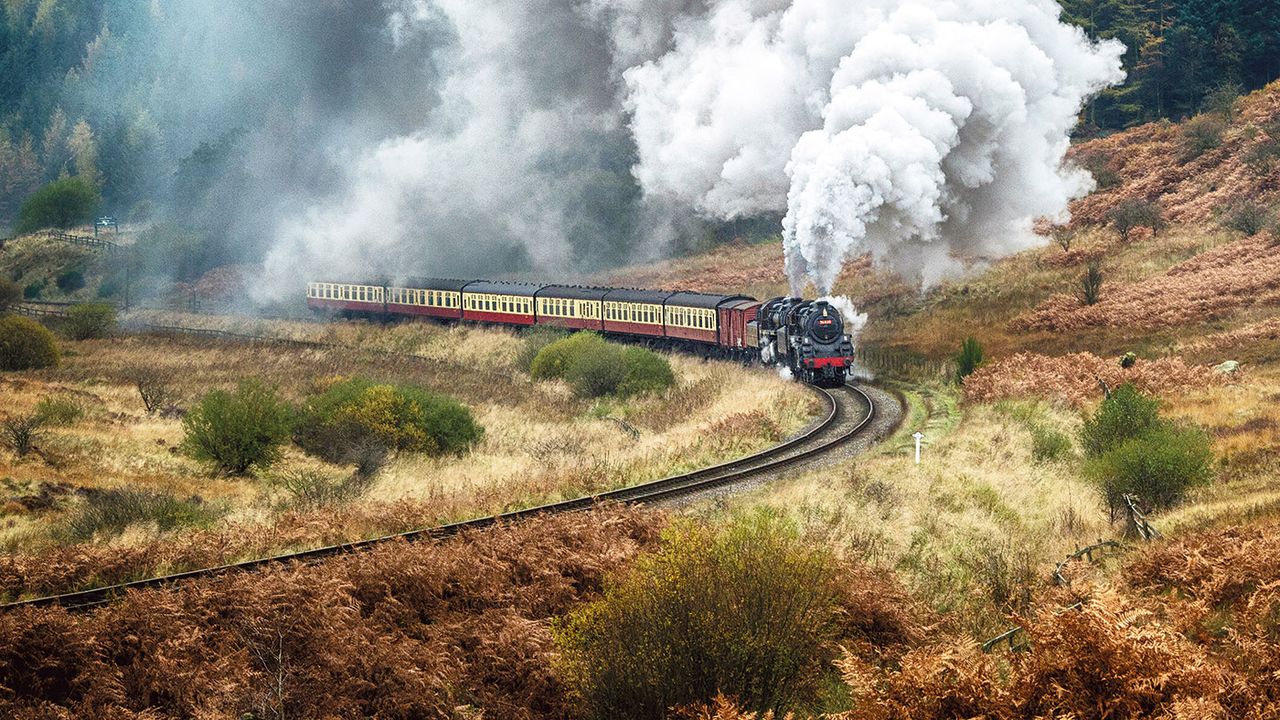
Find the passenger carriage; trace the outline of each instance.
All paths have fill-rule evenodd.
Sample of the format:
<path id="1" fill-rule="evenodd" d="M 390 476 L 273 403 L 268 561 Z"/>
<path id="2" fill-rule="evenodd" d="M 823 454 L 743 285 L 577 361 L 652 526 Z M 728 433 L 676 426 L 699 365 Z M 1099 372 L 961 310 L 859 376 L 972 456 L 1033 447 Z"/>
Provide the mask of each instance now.
<path id="1" fill-rule="evenodd" d="M 727 300 L 730 296 L 689 292 L 679 292 L 669 296 L 665 303 L 664 312 L 667 338 L 713 344 L 718 341 L 718 321 L 717 308 L 719 304 Z"/>
<path id="2" fill-rule="evenodd" d="M 312 310 L 332 312 L 381 314 L 385 312 L 385 280 L 366 280 L 364 281 L 329 282 L 308 282 L 307 287 L 307 304 Z"/>
<path id="3" fill-rule="evenodd" d="M 496 323 L 527 326 L 535 323 L 535 303 L 536 295 L 543 286 L 538 284 L 509 282 L 475 281 L 466 284 L 462 290 L 462 319 L 470 321 Z"/>
<path id="4" fill-rule="evenodd" d="M 462 319 L 462 288 L 472 281 L 453 279 L 431 278 L 408 278 L 398 285 L 391 285 L 386 288 L 386 312 L 395 314 L 430 317 L 444 319 Z"/>
<path id="5" fill-rule="evenodd" d="M 675 293 L 670 292 L 627 289 L 615 289 L 607 292 L 603 297 L 604 316 L 603 321 L 603 330 L 608 332 L 660 338 L 665 337 L 664 322 L 664 308 L 666 300 Z"/>
<path id="6" fill-rule="evenodd" d="M 604 309 L 603 300 L 609 289 L 592 287 L 557 285 L 549 285 L 541 288 L 536 294 L 536 322 L 540 325 L 544 324 L 564 328 L 600 331 L 604 330 Z"/>

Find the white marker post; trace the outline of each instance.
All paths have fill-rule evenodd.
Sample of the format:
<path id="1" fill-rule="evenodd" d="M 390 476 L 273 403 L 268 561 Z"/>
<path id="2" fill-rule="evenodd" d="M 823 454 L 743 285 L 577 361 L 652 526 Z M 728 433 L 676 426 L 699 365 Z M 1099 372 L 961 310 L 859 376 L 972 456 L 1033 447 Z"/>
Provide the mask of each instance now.
<path id="1" fill-rule="evenodd" d="M 922 433 L 917 431 L 912 436 L 915 440 L 915 464 L 919 465 L 921 461 L 921 441 L 924 436 Z"/>

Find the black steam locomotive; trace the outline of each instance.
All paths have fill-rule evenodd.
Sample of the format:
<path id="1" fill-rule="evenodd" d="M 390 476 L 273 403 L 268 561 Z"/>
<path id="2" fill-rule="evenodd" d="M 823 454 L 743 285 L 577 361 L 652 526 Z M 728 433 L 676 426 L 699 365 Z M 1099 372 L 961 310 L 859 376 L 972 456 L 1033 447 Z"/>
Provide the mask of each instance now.
<path id="1" fill-rule="evenodd" d="M 757 319 L 759 336 L 758 342 L 762 363 L 787 367 L 797 380 L 825 387 L 836 387 L 843 384 L 853 360 L 853 347 L 850 337 L 846 334 L 840 313 L 827 302 L 820 300 L 805 300 L 793 297 L 779 297 L 766 302 L 761 306 Z"/>

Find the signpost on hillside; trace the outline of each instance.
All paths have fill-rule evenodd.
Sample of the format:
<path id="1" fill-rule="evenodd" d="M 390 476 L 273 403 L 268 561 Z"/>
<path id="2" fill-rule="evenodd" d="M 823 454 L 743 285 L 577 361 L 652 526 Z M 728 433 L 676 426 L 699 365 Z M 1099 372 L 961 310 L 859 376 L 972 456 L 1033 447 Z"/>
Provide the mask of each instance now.
<path id="1" fill-rule="evenodd" d="M 924 436 L 921 432 L 917 431 L 913 435 L 915 442 L 915 464 L 919 465 L 921 461 L 921 441 Z"/>

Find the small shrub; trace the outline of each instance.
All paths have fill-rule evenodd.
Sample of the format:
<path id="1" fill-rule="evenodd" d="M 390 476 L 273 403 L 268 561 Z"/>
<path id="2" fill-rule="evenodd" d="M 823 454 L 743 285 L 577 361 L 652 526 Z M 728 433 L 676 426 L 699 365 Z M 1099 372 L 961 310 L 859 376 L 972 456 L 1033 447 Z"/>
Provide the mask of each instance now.
<path id="1" fill-rule="evenodd" d="M 658 354 L 643 348 L 622 348 L 606 341 L 594 333 L 580 332 L 566 338 L 548 343 L 538 352 L 530 366 L 530 375 L 536 379 L 562 378 L 570 382 L 579 396 L 592 398 L 614 395 L 626 396 L 664 390 L 674 384 L 675 377 L 668 361 Z"/>
<path id="2" fill-rule="evenodd" d="M 1264 207 L 1258 203 L 1250 200 L 1242 202 L 1230 210 L 1225 217 L 1223 224 L 1227 228 L 1245 233 L 1248 236 L 1253 236 L 1265 229 L 1271 219 L 1271 213 Z"/>
<path id="3" fill-rule="evenodd" d="M 1180 502 L 1190 488 L 1207 483 L 1211 479 L 1213 458 L 1208 437 L 1198 429 L 1176 427 L 1166 424 L 1137 437 L 1130 438 L 1091 461 L 1087 473 L 1098 482 L 1113 513 L 1122 506 L 1124 494 L 1135 494 L 1153 508 L 1168 508 Z"/>
<path id="4" fill-rule="evenodd" d="M 542 349 L 552 343 L 568 337 L 568 332 L 562 329 L 546 325 L 537 325 L 524 332 L 522 346 L 517 354 L 516 361 L 517 367 L 527 372 L 530 371 L 534 360 Z"/>
<path id="5" fill-rule="evenodd" d="M 804 709 L 814 703 L 823 674 L 832 660 L 838 596 L 833 559 L 821 545 L 805 542 L 793 526 L 773 516 L 762 513 L 738 519 L 723 529 L 690 524 L 669 533 L 660 552 L 644 557 L 606 584 L 603 598 L 572 612 L 555 630 L 566 678 L 583 700 L 590 718 L 663 718 L 672 706 L 708 700 L 720 692 L 736 697 L 743 706 L 754 711 Z"/>
<path id="6" fill-rule="evenodd" d="M 565 378 L 571 365 L 577 358 L 585 355 L 592 351 L 608 345 L 598 334 L 587 332 L 578 332 L 566 338 L 549 343 L 536 354 L 530 366 L 530 373 L 533 378 L 538 379 Z"/>
<path id="7" fill-rule="evenodd" d="M 275 390 L 251 380 L 242 382 L 234 393 L 218 390 L 208 392 L 183 419 L 185 434 L 183 448 L 197 459 L 211 463 L 221 471 L 232 474 L 243 474 L 253 467 L 266 468 L 278 459 L 281 447 L 288 439 L 292 430 L 292 414 L 289 408 L 277 398 Z"/>
<path id="8" fill-rule="evenodd" d="M 39 323 L 29 318 L 17 316 L 1 316 L 0 321 L 0 370 L 12 371 L 43 368 L 57 366 L 59 359 L 59 350 L 53 335 L 49 330 Z"/>
<path id="9" fill-rule="evenodd" d="M 624 363 L 623 352 L 615 346 L 607 343 L 601 343 L 584 349 L 582 353 L 571 358 L 565 376 L 580 397 L 595 398 L 618 393 L 619 389 L 628 378 L 628 370 Z"/>
<path id="10" fill-rule="evenodd" d="M 1226 83 L 1207 92 L 1201 103 L 1202 111 L 1208 113 L 1214 113 L 1226 120 L 1230 120 L 1236 113 L 1236 107 L 1242 93 L 1242 89 L 1239 85 L 1232 83 Z"/>
<path id="11" fill-rule="evenodd" d="M 1098 264 L 1096 262 L 1090 263 L 1085 274 L 1082 278 L 1080 283 L 1081 289 L 1080 298 L 1085 305 L 1093 305 L 1097 303 L 1100 297 L 1100 291 L 1104 281 L 1104 277 Z"/>
<path id="12" fill-rule="evenodd" d="M 55 283 L 59 290 L 65 293 L 70 293 L 85 287 L 85 280 L 82 272 L 78 270 L 68 270 L 56 276 Z"/>
<path id="13" fill-rule="evenodd" d="M 210 505 L 197 497 L 182 500 L 168 495 L 131 489 L 116 489 L 100 490 L 94 489 L 86 493 L 83 505 L 70 514 L 59 532 L 63 539 L 74 542 L 86 542 L 98 537 L 110 537 L 119 535 L 132 525 L 154 523 L 161 532 L 185 527 L 210 525 L 224 513 L 223 509 Z"/>
<path id="14" fill-rule="evenodd" d="M 1065 252 L 1069 252 L 1074 238 L 1074 231 L 1065 226 L 1055 226 L 1052 231 L 1052 237 L 1055 243 Z"/>
<path id="15" fill-rule="evenodd" d="M 1186 162 L 1194 159 L 1213 149 L 1221 146 L 1223 135 L 1227 128 L 1227 122 L 1225 118 L 1218 115 L 1207 114 L 1198 116 L 1184 123 L 1182 130 L 1183 137 L 1182 160 Z"/>
<path id="16" fill-rule="evenodd" d="M 1126 352 L 1121 358 L 1119 362 L 1120 366 L 1125 369 L 1133 368 L 1137 361 L 1137 355 L 1133 352 Z"/>
<path id="17" fill-rule="evenodd" d="M 1163 222 L 1159 207 L 1150 201 L 1134 199 L 1125 201 L 1116 206 L 1109 214 L 1109 219 L 1123 240 L 1127 242 L 1133 229 L 1139 227 L 1147 227 L 1154 231 L 1161 229 Z"/>
<path id="18" fill-rule="evenodd" d="M 644 348 L 633 347 L 622 350 L 622 359 L 627 374 L 618 389 L 618 395 L 629 396 L 662 391 L 674 385 L 675 381 L 674 373 L 667 359 L 656 353 Z"/>
<path id="19" fill-rule="evenodd" d="M 37 413 L 23 415 L 16 415 L 6 418 L 0 426 L 3 430 L 4 439 L 7 445 L 19 456 L 24 456 L 29 453 L 40 436 L 45 423 L 44 419 Z"/>
<path id="20" fill-rule="evenodd" d="M 53 395 L 42 398 L 35 407 L 35 414 L 46 424 L 52 426 L 66 426 L 74 424 L 84 415 L 84 408 L 75 398 L 69 395 Z"/>
<path id="21" fill-rule="evenodd" d="M 963 342 L 958 352 L 953 358 L 956 368 L 956 379 L 957 383 L 963 383 L 964 379 L 978 369 L 984 361 L 984 353 L 982 347 L 975 337 L 969 336 Z"/>
<path id="22" fill-rule="evenodd" d="M 1125 383 L 1114 390 L 1099 406 L 1092 417 L 1086 419 L 1081 430 L 1081 443 L 1088 457 L 1097 457 L 1129 440 L 1145 435 L 1161 426 L 1158 401 L 1140 394 L 1131 384 Z"/>
<path id="23" fill-rule="evenodd" d="M 417 387 L 380 384 L 358 378 L 335 383 L 324 391 L 310 397 L 302 413 L 294 439 L 307 451 L 333 462 L 356 464 L 363 474 L 380 465 L 387 449 L 402 450 L 438 455 L 463 452 L 482 438 L 484 429 L 476 423 L 469 409 L 452 398 L 434 394 Z"/>
<path id="24" fill-rule="evenodd" d="M 23 290 L 18 284 L 11 280 L 6 278 L 0 278 L 0 314 L 21 302 L 23 298 Z"/>
<path id="25" fill-rule="evenodd" d="M 45 285 L 44 281 L 39 281 L 28 284 L 23 288 L 22 295 L 24 300 L 35 300 L 40 298 L 43 292 Z"/>
<path id="26" fill-rule="evenodd" d="M 1105 190 L 1117 187 L 1122 183 L 1122 177 L 1112 168 L 1110 156 L 1099 151 L 1082 158 L 1082 164 L 1090 173 L 1093 177 L 1098 190 Z"/>
<path id="27" fill-rule="evenodd" d="M 174 384 L 175 378 L 174 373 L 167 369 L 150 366 L 139 366 L 129 370 L 127 374 L 129 379 L 135 386 L 144 405 L 145 410 L 149 414 L 168 409 L 176 404 L 181 396 Z"/>
<path id="28" fill-rule="evenodd" d="M 1259 175 L 1266 175 L 1272 172 L 1280 161 L 1280 137 L 1270 136 L 1259 140 L 1247 148 L 1244 153 L 1244 161 L 1247 167 Z"/>
<path id="29" fill-rule="evenodd" d="M 371 474 L 355 473 L 345 477 L 336 477 L 323 472 L 307 469 L 287 471 L 278 476 L 275 481 L 284 488 L 291 498 L 294 506 L 305 509 L 312 509 L 344 503 L 360 497 L 367 491 L 371 484 Z"/>
<path id="30" fill-rule="evenodd" d="M 113 305 L 102 303 L 82 303 L 74 305 L 67 310 L 63 326 L 63 330 L 70 339 L 77 340 L 98 339 L 107 336 L 114 328 L 116 324 L 116 311 Z"/>
<path id="31" fill-rule="evenodd" d="M 1056 429 L 1041 425 L 1035 425 L 1031 427 L 1032 441 L 1032 451 L 1033 459 L 1037 462 L 1056 462 L 1069 458 L 1072 453 L 1072 444 L 1070 438 L 1064 433 Z"/>
<path id="32" fill-rule="evenodd" d="M 92 184 L 80 178 L 63 178 L 49 183 L 39 189 L 22 204 L 16 229 L 20 233 L 28 233 L 45 227 L 67 228 L 90 220 L 101 201 L 98 191 Z"/>

